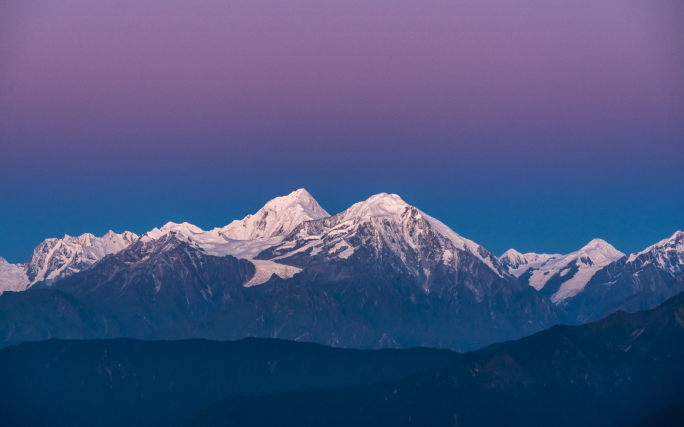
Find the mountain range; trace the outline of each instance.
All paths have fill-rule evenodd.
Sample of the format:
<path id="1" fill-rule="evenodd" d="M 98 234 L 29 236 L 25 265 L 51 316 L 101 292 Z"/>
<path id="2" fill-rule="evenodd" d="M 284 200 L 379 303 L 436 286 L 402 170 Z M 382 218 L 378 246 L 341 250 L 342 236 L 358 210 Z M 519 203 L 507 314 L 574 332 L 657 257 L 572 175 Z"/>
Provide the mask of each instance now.
<path id="1" fill-rule="evenodd" d="M 684 290 L 684 232 L 678 231 L 671 236 L 637 253 L 625 255 L 601 239 L 595 239 L 578 251 L 566 255 L 552 254 L 520 253 L 512 249 L 501 255 L 500 260 L 519 281 L 530 285 L 552 300 L 557 306 L 563 308 L 577 324 L 600 319 L 620 309 L 629 312 L 652 308 L 674 295 Z"/>
<path id="2" fill-rule="evenodd" d="M 679 232 L 637 254 L 625 255 L 598 238 L 576 252 L 567 255 L 521 254 L 511 249 L 499 258 L 393 194 L 378 194 L 335 215 L 329 215 L 305 189 L 272 200 L 255 214 L 207 232 L 189 223 L 170 223 L 139 236 L 129 233 L 49 239 L 39 245 L 26 263 L 17 265 L 0 260 L 0 332 L 2 346 L 48 338 L 97 338 L 124 337 L 148 339 L 276 337 L 350 348 L 370 348 L 427 346 L 466 351 L 529 335 L 559 323 L 579 324 L 604 317 L 619 309 L 631 312 L 654 307 L 684 289 L 684 233 Z"/>

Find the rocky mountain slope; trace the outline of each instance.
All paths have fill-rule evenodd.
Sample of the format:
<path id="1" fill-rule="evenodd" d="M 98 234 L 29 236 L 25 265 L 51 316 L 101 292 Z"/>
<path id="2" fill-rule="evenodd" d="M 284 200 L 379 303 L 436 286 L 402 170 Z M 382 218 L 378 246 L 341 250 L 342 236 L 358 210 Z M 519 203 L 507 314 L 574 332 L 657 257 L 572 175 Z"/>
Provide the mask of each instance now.
<path id="1" fill-rule="evenodd" d="M 684 233 L 678 231 L 673 236 L 647 248 L 641 252 L 628 255 L 624 255 L 602 240 L 596 239 L 580 250 L 567 255 L 521 254 L 512 249 L 503 254 L 498 260 L 523 283 L 527 283 L 549 297 L 558 306 L 567 312 L 573 323 L 582 323 L 600 319 L 618 310 L 630 312 L 653 308 L 670 297 L 684 290 Z"/>
<path id="2" fill-rule="evenodd" d="M 4 260 L 0 261 L 0 294 L 5 291 L 22 291 L 40 282 L 44 285 L 50 285 L 56 281 L 88 268 L 107 255 L 119 252 L 133 243 L 139 237 L 133 233 L 127 232 L 119 234 L 110 231 L 100 238 L 88 233 L 75 237 L 66 235 L 60 239 L 53 238 L 47 239 L 35 248 L 34 252 L 30 259 L 24 264 L 8 264 Z"/>
<path id="3" fill-rule="evenodd" d="M 578 251 L 565 255 L 529 254 L 523 256 L 513 250 L 507 251 L 500 259 L 508 268 L 522 283 L 528 284 L 547 296 L 556 304 L 581 292 L 594 275 L 605 266 L 623 257 L 624 255 L 602 239 L 594 239 Z"/>
<path id="4" fill-rule="evenodd" d="M 630 312 L 652 308 L 674 295 L 684 290 L 684 233 L 678 231 L 670 238 L 653 245 L 641 252 L 623 257 L 600 270 L 590 280 L 582 292 L 571 298 L 564 300 L 561 306 L 580 322 L 597 320 L 610 314 L 617 310 L 624 310 Z"/>

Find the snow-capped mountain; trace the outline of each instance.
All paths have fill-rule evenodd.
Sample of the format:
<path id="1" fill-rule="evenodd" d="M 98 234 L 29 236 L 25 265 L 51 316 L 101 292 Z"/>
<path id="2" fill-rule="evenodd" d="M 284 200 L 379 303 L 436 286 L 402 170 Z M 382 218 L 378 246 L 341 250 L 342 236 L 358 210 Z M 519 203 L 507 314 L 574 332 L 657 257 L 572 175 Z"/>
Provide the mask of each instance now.
<path id="1" fill-rule="evenodd" d="M 296 267 L 280 264 L 266 260 L 257 261 L 253 260 L 260 252 L 281 242 L 285 235 L 289 233 L 303 221 L 314 220 L 329 216 L 305 189 L 299 189 L 285 196 L 278 197 L 270 201 L 254 215 L 249 215 L 242 220 L 237 220 L 224 227 L 206 231 L 186 222 L 179 224 L 169 222 L 160 229 L 156 228 L 144 234 L 141 238 L 155 240 L 172 232 L 203 250 L 207 254 L 218 256 L 231 255 L 253 261 L 258 271 L 247 287 L 265 282 L 274 274 L 287 279 L 302 270 Z M 128 232 L 117 234 L 111 231 L 104 236 L 99 238 L 90 234 L 74 237 L 66 235 L 61 239 L 52 238 L 46 240 L 36 247 L 31 258 L 25 264 L 9 264 L 4 261 L 0 264 L 0 293 L 6 290 L 21 291 L 39 282 L 43 282 L 47 285 L 87 268 L 107 255 L 116 253 L 129 246 L 139 238 L 134 233 Z"/>
<path id="2" fill-rule="evenodd" d="M 500 278 L 506 275 L 505 269 L 493 255 L 474 242 L 458 235 L 442 223 L 403 201 L 398 195 L 382 193 L 371 197 L 365 201 L 357 203 L 339 214 L 313 221 L 304 222 L 285 237 L 282 243 L 260 254 L 257 259 L 275 261 L 300 267 L 346 260 L 358 252 L 366 264 L 369 255 L 378 262 L 388 261 L 398 268 L 424 281 L 425 290 L 429 292 L 431 283 L 430 276 L 438 265 L 458 269 L 460 260 L 465 255 L 471 255 Z"/>
<path id="3" fill-rule="evenodd" d="M 524 273 L 530 268 L 537 269 L 545 265 L 548 261 L 560 258 L 564 256 L 560 254 L 544 254 L 530 253 L 522 254 L 514 249 L 508 249 L 499 259 L 502 265 L 507 268 L 508 272 L 516 277 L 518 277 Z"/>
<path id="4" fill-rule="evenodd" d="M 207 231 L 188 223 L 177 224 L 170 221 L 160 229 L 156 228 L 140 237 L 144 241 L 155 240 L 172 232 L 176 233 L 178 238 L 181 238 L 203 250 L 207 254 L 217 256 L 231 255 L 241 259 L 247 259 L 254 263 L 257 271 L 253 278 L 245 286 L 252 286 L 266 282 L 274 273 L 283 278 L 290 278 L 302 269 L 268 260 L 255 260 L 259 253 L 282 242 L 285 235 L 289 234 L 304 221 L 316 220 L 329 216 L 305 189 L 299 189 L 286 196 L 278 197 L 270 201 L 254 215 L 249 215 L 242 220 L 235 221 L 224 227 Z"/>
<path id="5" fill-rule="evenodd" d="M 111 231 L 99 238 L 87 233 L 77 237 L 73 237 L 66 235 L 61 239 L 50 238 L 44 241 L 34 250 L 34 255 L 23 265 L 31 285 L 41 281 L 50 283 L 78 272 L 88 267 L 107 255 L 115 253 L 127 247 L 139 237 L 130 231 L 118 234 Z"/>
<path id="6" fill-rule="evenodd" d="M 12 292 L 0 297 L 0 312 L 9 315 L 14 325 L 30 323 L 36 325 L 30 332 L 11 331 L 13 342 L 50 337 L 130 336 L 169 339 L 198 337 L 221 340 L 257 336 L 313 341 L 334 346 L 365 348 L 428 346 L 467 350 L 527 335 L 567 320 L 582 322 L 612 313 L 619 308 L 630 310 L 653 307 L 681 287 L 684 291 L 683 236 L 681 232 L 629 258 L 599 238 L 570 255 L 523 253 L 510 249 L 499 259 L 473 241 L 463 238 L 444 224 L 403 201 L 398 195 L 381 193 L 330 217 L 304 189 L 270 201 L 254 215 L 208 231 L 188 223 L 167 223 L 138 237 L 132 233 L 109 233 L 100 239 L 90 235 L 45 240 L 26 264 L 12 265 L 0 259 L 0 290 L 23 290 L 39 282 L 52 286 L 32 292 Z M 89 326 L 78 334 L 77 324 Z"/>
<path id="7" fill-rule="evenodd" d="M 241 220 L 236 220 L 221 229 L 217 230 L 220 235 L 227 239 L 234 240 L 250 240 L 262 238 L 268 238 L 287 235 L 302 222 L 330 216 L 305 189 L 299 189 L 286 196 L 278 197 L 270 201 L 254 215 L 249 215 Z"/>
<path id="8" fill-rule="evenodd" d="M 523 254 L 511 249 L 498 258 L 511 274 L 519 278 L 520 282 L 529 284 L 567 311 L 569 315 L 580 323 L 604 317 L 620 309 L 630 312 L 646 309 L 651 309 L 684 289 L 684 233 L 678 231 L 674 235 L 655 244 L 638 253 L 627 256 L 599 238 L 594 240 L 578 251 L 567 255 Z"/>
<path id="9" fill-rule="evenodd" d="M 564 300 L 581 292 L 594 275 L 598 271 L 609 264 L 625 256 L 625 255 L 603 240 L 599 239 L 594 239 L 578 251 L 563 256 L 551 255 L 540 256 L 535 262 L 520 265 L 511 272 L 517 275 L 520 281 L 528 284 L 550 298 L 554 303 L 559 304 Z"/>
<path id="10" fill-rule="evenodd" d="M 184 317 L 183 308 L 190 312 L 189 318 L 195 316 L 202 310 L 214 310 L 231 297 L 231 293 L 248 281 L 254 274 L 254 266 L 247 260 L 239 260 L 233 257 L 220 257 L 210 256 L 177 233 L 172 231 L 156 239 L 139 239 L 125 249 L 103 260 L 95 267 L 56 283 L 55 288 L 98 303 L 104 301 L 137 306 L 146 313 L 147 320 L 169 316 Z M 147 310 L 150 304 L 160 306 L 163 310 Z"/>
<path id="11" fill-rule="evenodd" d="M 680 274 L 684 273 L 684 232 L 678 230 L 669 238 L 661 241 L 653 245 L 638 253 L 630 255 L 626 262 L 628 264 L 634 264 L 638 268 L 642 268 L 648 264 L 652 264 L 674 276 Z"/>
<path id="12" fill-rule="evenodd" d="M 225 227 L 206 231 L 187 223 L 170 223 L 144 234 L 126 249 L 104 258 L 91 267 L 56 282 L 51 288 L 0 298 L 0 311 L 14 312 L 19 307 L 33 307 L 11 319 L 14 325 L 37 313 L 48 320 L 31 330 L 30 337 L 67 336 L 74 332 L 74 316 L 96 316 L 81 319 L 82 324 L 94 326 L 79 337 L 126 336 L 169 339 L 199 337 L 222 340 L 258 336 L 310 341 L 341 347 L 370 348 L 431 346 L 466 350 L 536 332 L 562 321 L 562 313 L 548 300 L 530 287 L 519 283 L 489 251 L 454 232 L 444 224 L 404 202 L 398 195 L 382 194 L 369 198 L 330 218 L 303 189 L 268 203 L 259 213 Z M 55 301 L 70 309 L 68 318 L 55 309 Z M 13 331 L 12 339 L 19 343 L 24 337 Z M 249 240 L 236 239 L 258 236 Z"/>
<path id="13" fill-rule="evenodd" d="M 53 238 L 47 239 L 35 248 L 32 257 L 24 264 L 8 264 L 4 259 L 0 264 L 0 293 L 7 291 L 22 291 L 39 282 L 43 282 L 48 285 L 58 280 L 71 275 L 89 267 L 107 255 L 116 253 L 127 247 L 139 237 L 133 233 L 126 231 L 120 235 L 110 231 L 101 238 L 88 233 L 75 237 L 66 235 L 60 239 Z"/>
<path id="14" fill-rule="evenodd" d="M 647 248 L 643 251 L 625 256 L 605 266 L 592 277 L 582 292 L 564 300 L 562 304 L 563 308 L 580 322 L 597 320 L 618 310 L 630 312 L 652 308 L 680 292 L 684 291 L 684 233 L 678 231 L 673 236 Z"/>

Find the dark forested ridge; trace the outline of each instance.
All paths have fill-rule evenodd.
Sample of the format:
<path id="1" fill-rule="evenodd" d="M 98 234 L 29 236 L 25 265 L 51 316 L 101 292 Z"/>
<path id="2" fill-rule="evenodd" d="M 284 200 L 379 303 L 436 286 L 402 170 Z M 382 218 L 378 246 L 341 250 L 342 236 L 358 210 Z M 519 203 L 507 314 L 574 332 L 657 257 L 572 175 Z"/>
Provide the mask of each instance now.
<path id="1" fill-rule="evenodd" d="M 399 381 L 381 383 L 347 389 L 290 391 L 263 397 L 223 399 L 200 411 L 183 423 L 183 427 L 229 426 L 307 426 L 332 425 L 389 426 L 405 425 L 442 426 L 618 426 L 632 423 L 647 415 L 684 400 L 684 294 L 680 294 L 655 309 L 629 314 L 621 311 L 601 321 L 577 327 L 560 325 L 523 339 L 491 346 L 483 350 L 463 355 L 442 369 L 432 369 Z"/>
<path id="2" fill-rule="evenodd" d="M 281 340 L 248 338 L 239 341 L 221 342 L 202 340 L 158 341 L 141 341 L 125 339 L 72 341 L 54 340 L 25 343 L 0 350 L 0 424 L 6 426 L 166 426 L 175 424 L 195 411 L 221 397 L 263 395 L 284 390 L 314 387 L 322 388 L 354 386 L 379 381 L 396 380 L 430 368 L 443 367 L 459 355 L 450 351 L 421 348 L 401 350 L 347 350 Z"/>

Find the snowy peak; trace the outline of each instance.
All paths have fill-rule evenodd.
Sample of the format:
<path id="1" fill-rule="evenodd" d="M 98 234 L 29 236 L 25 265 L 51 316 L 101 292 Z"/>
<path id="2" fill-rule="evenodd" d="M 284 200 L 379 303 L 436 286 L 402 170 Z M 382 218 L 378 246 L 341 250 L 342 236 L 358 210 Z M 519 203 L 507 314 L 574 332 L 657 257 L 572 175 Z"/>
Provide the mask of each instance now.
<path id="1" fill-rule="evenodd" d="M 510 249 L 500 256 L 499 260 L 509 273 L 517 277 L 521 276 L 524 273 L 531 268 L 533 269 L 537 269 L 554 260 L 563 257 L 563 255 L 557 254 L 544 254 L 530 253 L 522 254 L 514 249 Z"/>
<path id="2" fill-rule="evenodd" d="M 638 253 L 629 256 L 627 263 L 634 263 L 640 268 L 651 263 L 673 275 L 684 273 L 684 232 L 678 230 L 669 238 L 661 241 L 653 245 Z"/>
<path id="3" fill-rule="evenodd" d="M 160 229 L 156 228 L 144 234 L 141 238 L 145 243 L 151 240 L 156 240 L 170 233 L 175 233 L 184 237 L 188 238 L 194 235 L 205 233 L 202 229 L 186 222 L 179 224 L 169 222 Z"/>
<path id="4" fill-rule="evenodd" d="M 47 239 L 35 248 L 33 255 L 23 266 L 26 274 L 31 285 L 39 281 L 52 282 L 80 271 L 88 267 L 107 255 L 116 253 L 131 245 L 139 237 L 133 233 L 129 232 L 117 234 L 111 231 L 100 238 L 88 233 L 75 237 L 66 235 L 61 239 Z"/>
<path id="5" fill-rule="evenodd" d="M 341 222 L 351 219 L 361 219 L 371 217 L 379 217 L 395 215 L 404 211 L 409 205 L 401 199 L 398 195 L 394 194 L 381 193 L 373 196 L 362 202 L 358 202 L 343 212 L 339 214 Z"/>
<path id="6" fill-rule="evenodd" d="M 176 232 L 185 235 L 202 233 L 203 231 L 202 229 L 196 226 L 189 223 L 185 222 L 178 224 L 171 222 L 166 223 L 160 230 L 161 234 L 166 234 L 170 232 Z"/>
<path id="7" fill-rule="evenodd" d="M 594 239 L 574 254 L 578 257 L 587 256 L 591 258 L 592 262 L 605 265 L 618 259 L 619 259 L 626 255 L 615 249 L 612 245 L 601 239 Z"/>
<path id="8" fill-rule="evenodd" d="M 267 203 L 255 215 L 249 215 L 242 220 L 237 220 L 224 227 L 207 231 L 186 222 L 179 224 L 169 222 L 160 229 L 156 228 L 142 236 L 140 240 L 144 243 L 157 240 L 169 234 L 174 234 L 176 239 L 190 243 L 210 255 L 221 256 L 229 255 L 250 260 L 256 265 L 257 271 L 253 279 L 246 285 L 250 286 L 267 281 L 274 274 L 287 279 L 302 270 L 291 266 L 287 266 L 264 260 L 258 261 L 253 259 L 263 250 L 281 243 L 284 236 L 304 222 L 329 217 L 328 215 L 305 189 L 300 189 L 285 196 L 275 198 Z"/>
<path id="9" fill-rule="evenodd" d="M 634 257 L 643 254 L 659 251 L 668 251 L 684 252 L 684 232 L 680 231 L 677 231 L 669 238 L 663 240 L 653 245 L 648 247 L 642 251 L 636 254 L 632 254 L 630 257 L 630 261 Z"/>
<path id="10" fill-rule="evenodd" d="M 227 226 L 219 230 L 219 233 L 227 239 L 236 240 L 251 240 L 261 238 L 268 238 L 287 235 L 300 224 L 305 221 L 321 219 L 330 216 L 305 189 L 299 189 L 286 196 L 278 197 L 270 201 L 254 215 L 249 215 L 242 220 L 236 220 Z"/>
<path id="11" fill-rule="evenodd" d="M 510 248 L 512 249 L 507 250 L 503 255 L 499 257 L 500 262 L 510 270 L 516 269 L 523 265 L 526 265 L 530 263 L 530 261 L 527 256 L 520 253 L 514 249 Z M 531 253 L 529 255 L 537 255 Z"/>
<path id="12" fill-rule="evenodd" d="M 543 262 L 531 263 L 526 266 L 520 267 L 512 273 L 549 297 L 554 303 L 558 304 L 582 291 L 594 274 L 607 265 L 622 258 L 624 254 L 602 239 L 594 239 L 579 250 L 563 256 L 554 256 Z"/>
<path id="13" fill-rule="evenodd" d="M 496 257 L 477 244 L 460 236 L 442 223 L 408 204 L 395 194 L 380 193 L 353 205 L 341 213 L 318 220 L 304 222 L 285 237 L 283 243 L 260 254 L 258 259 L 276 259 L 283 263 L 293 262 L 302 265 L 330 262 L 340 262 L 358 254 L 363 254 L 363 263 L 370 253 L 379 263 L 390 255 L 398 259 L 401 266 L 417 277 L 430 276 L 432 270 L 441 264 L 458 269 L 459 257 L 467 253 L 476 257 L 501 277 L 506 274 Z"/>
<path id="14" fill-rule="evenodd" d="M 502 254 L 499 258 L 501 261 L 505 260 L 509 262 L 517 262 L 522 263 L 526 261 L 525 256 L 521 253 L 512 248 Z"/>

